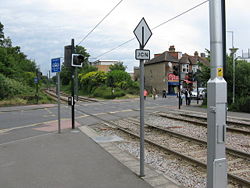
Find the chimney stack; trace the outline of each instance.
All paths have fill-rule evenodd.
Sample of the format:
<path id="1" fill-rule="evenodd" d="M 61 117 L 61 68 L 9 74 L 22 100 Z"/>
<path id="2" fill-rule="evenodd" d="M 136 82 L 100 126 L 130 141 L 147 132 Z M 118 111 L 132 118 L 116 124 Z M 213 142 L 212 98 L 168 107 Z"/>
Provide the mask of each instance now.
<path id="1" fill-rule="evenodd" d="M 205 53 L 200 53 L 200 56 L 204 58 L 205 58 Z"/>
<path id="2" fill-rule="evenodd" d="M 171 45 L 169 48 L 169 52 L 175 52 L 175 48 L 174 45 Z"/>

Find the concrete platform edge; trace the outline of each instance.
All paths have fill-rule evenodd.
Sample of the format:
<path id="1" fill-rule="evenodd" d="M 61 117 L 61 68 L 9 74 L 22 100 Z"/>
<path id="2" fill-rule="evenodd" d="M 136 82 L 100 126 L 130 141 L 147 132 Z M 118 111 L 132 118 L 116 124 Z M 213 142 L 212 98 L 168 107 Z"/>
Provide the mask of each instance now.
<path id="1" fill-rule="evenodd" d="M 139 177 L 139 160 L 130 154 L 126 152 L 121 151 L 120 149 L 111 142 L 105 143 L 101 143 L 95 142 L 99 145 L 125 166 L 128 168 Z M 184 186 L 178 185 L 175 181 L 170 178 L 165 176 L 157 171 L 151 167 L 147 165 L 145 165 L 145 172 L 146 176 L 141 178 L 153 187 L 158 188 L 184 188 Z M 82 132 L 92 139 L 94 142 L 94 138 L 98 136 L 98 134 L 92 129 L 87 126 L 80 126 L 79 129 Z"/>

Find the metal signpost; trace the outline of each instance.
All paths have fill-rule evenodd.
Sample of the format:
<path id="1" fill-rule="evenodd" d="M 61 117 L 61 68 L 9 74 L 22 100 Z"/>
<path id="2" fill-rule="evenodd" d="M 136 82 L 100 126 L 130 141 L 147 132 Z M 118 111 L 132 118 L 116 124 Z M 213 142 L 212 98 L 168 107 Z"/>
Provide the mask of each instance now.
<path id="1" fill-rule="evenodd" d="M 60 114 L 60 58 L 53 58 L 55 59 L 51 59 L 51 69 L 52 73 L 57 73 L 57 89 L 58 93 L 57 91 L 58 99 L 58 133 L 61 133 L 61 129 Z"/>
<path id="2" fill-rule="evenodd" d="M 144 60 L 149 60 L 150 58 L 150 51 L 148 50 L 144 50 L 144 48 L 149 39 L 152 35 L 152 33 L 144 18 L 143 17 L 137 26 L 134 31 L 134 33 L 140 45 L 140 49 L 137 49 L 135 53 L 135 56 L 137 60 L 140 60 L 140 175 L 141 177 L 145 176 L 144 171 Z"/>
<path id="3" fill-rule="evenodd" d="M 75 96 L 74 91 L 74 79 L 75 81 L 74 77 L 75 71 L 75 67 L 73 66 L 71 66 L 72 72 L 72 83 L 71 94 L 72 100 L 71 98 L 72 102 L 73 102 L 71 108 L 72 106 L 72 129 L 75 129 L 75 111 L 74 109 L 75 101 L 74 94 Z M 72 53 L 73 55 L 75 50 L 74 43 L 74 39 L 72 39 L 71 42 L 71 54 L 72 52 L 71 57 L 71 63 L 72 61 Z"/>
<path id="4" fill-rule="evenodd" d="M 227 162 L 225 152 L 225 145 L 226 123 L 226 114 L 227 88 L 227 84 L 223 77 L 223 54 L 222 25 L 221 0 L 209 0 L 210 26 L 210 39 L 211 61 L 211 76 L 208 82 L 208 109 L 207 113 L 208 131 L 207 141 L 208 145 L 207 158 L 207 188 L 227 188 Z"/>

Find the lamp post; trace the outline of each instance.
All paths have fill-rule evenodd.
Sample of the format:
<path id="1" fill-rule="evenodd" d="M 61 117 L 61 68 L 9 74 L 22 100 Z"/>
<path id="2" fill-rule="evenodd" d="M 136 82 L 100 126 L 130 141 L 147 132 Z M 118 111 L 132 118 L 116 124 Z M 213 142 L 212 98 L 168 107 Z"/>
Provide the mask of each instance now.
<path id="1" fill-rule="evenodd" d="M 239 48 L 234 48 L 234 35 L 233 31 L 226 31 L 232 34 L 232 48 L 228 49 L 230 50 L 232 55 L 233 69 L 233 94 L 232 101 L 234 104 L 235 100 L 235 54 L 238 49 Z"/>

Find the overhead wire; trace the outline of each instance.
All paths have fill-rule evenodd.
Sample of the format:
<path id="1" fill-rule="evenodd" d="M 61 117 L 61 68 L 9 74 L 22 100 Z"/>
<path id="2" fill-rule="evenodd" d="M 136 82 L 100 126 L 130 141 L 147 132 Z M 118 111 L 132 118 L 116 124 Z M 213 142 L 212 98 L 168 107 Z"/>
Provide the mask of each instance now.
<path id="1" fill-rule="evenodd" d="M 106 15 L 97 23 L 93 29 L 86 34 L 83 38 L 77 45 L 81 44 L 96 28 L 111 14 L 118 6 L 123 0 L 120 0 Z"/>
<path id="2" fill-rule="evenodd" d="M 167 23 L 187 13 L 195 9 L 196 8 L 197 8 L 209 1 L 210 0 L 205 0 L 207 1 L 204 1 L 185 11 L 171 18 L 166 21 L 165 21 L 158 25 L 152 28 L 152 30 L 154 30 Z M 91 59 L 99 59 L 97 58 L 101 57 L 106 54 L 111 52 L 124 45 L 134 40 L 136 38 L 134 37 L 128 40 L 129 41 L 124 42 L 121 44 L 109 50 L 108 51 L 101 54 Z"/>

